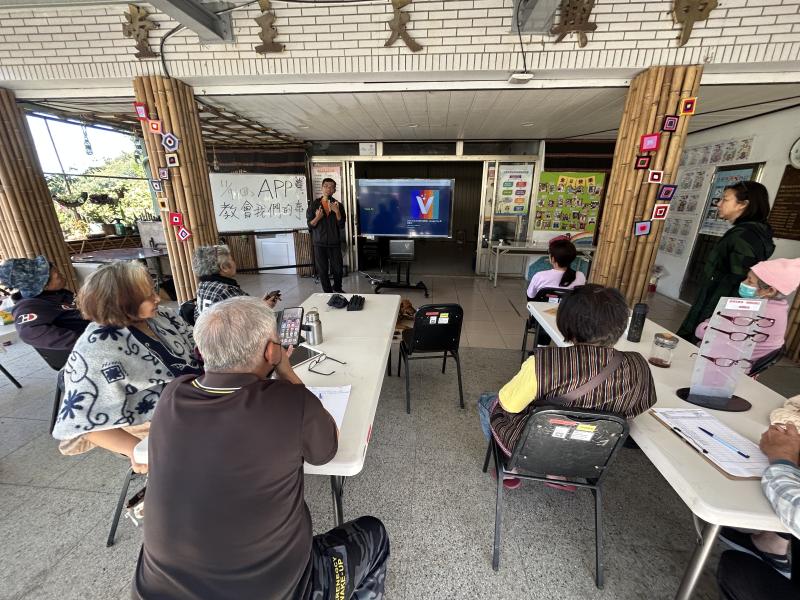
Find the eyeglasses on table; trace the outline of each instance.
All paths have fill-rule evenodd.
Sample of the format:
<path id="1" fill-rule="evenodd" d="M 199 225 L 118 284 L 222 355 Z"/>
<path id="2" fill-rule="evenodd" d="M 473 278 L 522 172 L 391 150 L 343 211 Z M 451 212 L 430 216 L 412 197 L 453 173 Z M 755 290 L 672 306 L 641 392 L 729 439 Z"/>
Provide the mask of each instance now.
<path id="1" fill-rule="evenodd" d="M 327 359 L 331 360 L 342 365 L 346 365 L 347 363 L 343 361 L 340 361 L 328 355 L 323 353 L 313 359 L 309 362 L 308 369 L 309 372 L 326 376 L 334 374 L 337 371 L 333 370 L 327 373 L 320 371 L 315 370 L 315 367 Z"/>

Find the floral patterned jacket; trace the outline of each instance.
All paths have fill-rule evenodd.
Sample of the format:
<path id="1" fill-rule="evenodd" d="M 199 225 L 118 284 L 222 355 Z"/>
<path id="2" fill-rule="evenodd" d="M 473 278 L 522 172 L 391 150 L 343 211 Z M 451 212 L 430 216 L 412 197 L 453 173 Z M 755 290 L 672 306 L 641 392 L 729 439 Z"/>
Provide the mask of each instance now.
<path id="1" fill-rule="evenodd" d="M 92 322 L 78 339 L 64 369 L 64 394 L 52 434 L 57 439 L 66 441 L 91 432 L 139 425 L 150 421 L 161 392 L 174 377 L 160 357 L 138 341 L 129 329 L 102 325 Z M 156 317 L 147 322 L 171 355 L 193 367 L 199 366 L 194 354 L 195 347 L 191 328 L 171 309 L 159 308 Z"/>

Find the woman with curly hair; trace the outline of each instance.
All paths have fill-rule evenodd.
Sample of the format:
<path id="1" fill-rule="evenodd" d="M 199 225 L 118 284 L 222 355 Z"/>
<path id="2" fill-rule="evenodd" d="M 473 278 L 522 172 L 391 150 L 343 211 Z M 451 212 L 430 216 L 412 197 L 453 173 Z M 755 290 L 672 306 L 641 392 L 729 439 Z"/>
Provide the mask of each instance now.
<path id="1" fill-rule="evenodd" d="M 77 303 L 84 318 L 91 321 L 76 343 L 64 369 L 64 393 L 52 435 L 61 442 L 59 448 L 63 454 L 79 454 L 98 446 L 127 456 L 136 472 L 146 472 L 148 466 L 135 463 L 132 450 L 149 429 L 149 423 L 162 390 L 169 381 L 181 375 L 202 373 L 197 357 L 191 329 L 171 309 L 159 308 L 159 298 L 153 287 L 153 281 L 142 264 L 135 262 L 116 262 L 101 267 L 89 276 L 78 294 Z"/>

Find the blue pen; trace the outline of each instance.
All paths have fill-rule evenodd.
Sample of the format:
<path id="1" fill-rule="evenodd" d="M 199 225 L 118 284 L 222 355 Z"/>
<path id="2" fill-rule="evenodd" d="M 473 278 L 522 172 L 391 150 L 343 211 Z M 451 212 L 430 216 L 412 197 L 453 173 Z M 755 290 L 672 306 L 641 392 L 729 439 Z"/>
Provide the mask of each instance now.
<path id="1" fill-rule="evenodd" d="M 700 430 L 716 440 L 731 450 L 735 452 L 745 458 L 749 460 L 750 456 L 741 451 L 732 445 L 721 438 L 717 437 L 711 432 L 701 427 L 698 427 Z"/>

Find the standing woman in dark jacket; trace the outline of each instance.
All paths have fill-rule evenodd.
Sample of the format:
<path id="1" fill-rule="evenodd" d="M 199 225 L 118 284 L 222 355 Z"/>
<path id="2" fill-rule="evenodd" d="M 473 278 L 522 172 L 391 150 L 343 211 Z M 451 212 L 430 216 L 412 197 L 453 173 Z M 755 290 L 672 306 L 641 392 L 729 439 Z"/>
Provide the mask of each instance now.
<path id="1" fill-rule="evenodd" d="M 772 238 L 772 230 L 767 220 L 770 210 L 767 190 L 762 184 L 751 181 L 741 181 L 724 189 L 723 197 L 718 206 L 719 217 L 733 223 L 732 228 L 725 233 L 710 253 L 703 272 L 703 284 L 693 305 L 677 333 L 681 337 L 693 343 L 697 342 L 694 332 L 698 324 L 711 316 L 720 298 L 728 296 L 737 297 L 739 284 L 745 279 L 751 267 L 757 263 L 769 259 L 775 248 Z"/>

